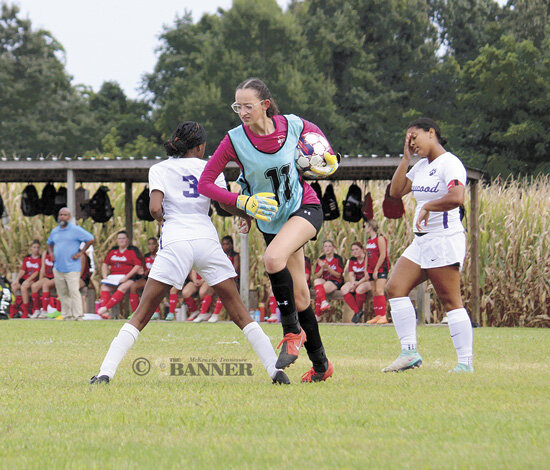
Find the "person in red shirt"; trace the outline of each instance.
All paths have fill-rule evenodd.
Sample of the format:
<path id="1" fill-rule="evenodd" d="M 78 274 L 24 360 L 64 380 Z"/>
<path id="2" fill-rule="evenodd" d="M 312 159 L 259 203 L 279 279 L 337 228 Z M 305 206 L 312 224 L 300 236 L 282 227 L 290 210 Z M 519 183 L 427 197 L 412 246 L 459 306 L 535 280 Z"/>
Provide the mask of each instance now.
<path id="1" fill-rule="evenodd" d="M 240 254 L 234 250 L 234 245 L 233 238 L 229 235 L 227 235 L 222 238 L 221 243 L 222 248 L 224 252 L 228 257 L 232 263 L 237 274 L 237 277 L 234 278 L 238 287 L 240 279 L 239 277 L 240 273 Z M 216 323 L 219 319 L 219 315 L 223 306 L 223 305 L 219 296 L 216 302 L 214 311 L 208 320 L 209 323 Z M 207 296 L 210 295 L 210 303 L 212 300 L 212 295 L 208 293 L 203 300 L 203 305 L 208 301 Z"/>
<path id="2" fill-rule="evenodd" d="M 55 287 L 53 268 L 54 264 L 49 253 L 46 250 L 42 255 L 41 267 L 38 280 L 31 285 L 31 295 L 33 306 L 33 314 L 31 318 L 44 317 L 50 304 L 50 290 Z M 52 297 L 52 302 L 51 306 L 54 310 L 56 307 L 56 298 Z M 42 295 L 40 298 L 40 291 L 42 291 Z"/>
<path id="3" fill-rule="evenodd" d="M 137 309 L 140 299 L 139 294 L 143 291 L 151 268 L 155 259 L 159 247 L 158 240 L 154 237 L 150 237 L 147 242 L 147 246 L 148 252 L 144 255 L 143 266 L 143 273 L 130 287 L 130 304 L 132 313 Z M 158 320 L 159 316 L 159 309 L 158 307 L 151 319 L 154 320 Z"/>
<path id="4" fill-rule="evenodd" d="M 318 321 L 321 319 L 323 313 L 330 310 L 331 306 L 326 299 L 326 294 L 330 294 L 343 286 L 343 277 L 345 262 L 339 255 L 335 253 L 335 244 L 330 240 L 326 240 L 323 244 L 324 255 L 320 256 L 316 264 L 314 286 L 316 294 L 316 309 L 315 314 Z"/>
<path id="5" fill-rule="evenodd" d="M 29 302 L 30 298 L 29 291 L 31 289 L 32 285 L 38 278 L 42 262 L 40 251 L 41 246 L 39 240 L 35 239 L 31 245 L 31 253 L 25 256 L 19 273 L 17 279 L 12 285 L 12 289 L 15 294 L 20 289 L 21 295 L 16 303 L 17 305 L 21 299 L 22 301 L 21 306 L 22 314 L 21 318 L 29 318 Z M 17 308 L 15 304 L 10 307 L 10 318 L 14 318 L 17 313 Z"/>
<path id="6" fill-rule="evenodd" d="M 351 244 L 352 257 L 350 258 L 348 266 L 349 277 L 349 281 L 344 284 L 341 289 L 345 301 L 354 312 L 352 320 L 355 324 L 359 322 L 363 314 L 363 308 L 366 297 L 366 293 L 371 289 L 371 284 L 365 272 L 366 257 L 364 248 L 361 242 L 357 241 Z"/>
<path id="7" fill-rule="evenodd" d="M 372 324 L 384 324 L 388 323 L 386 316 L 386 305 L 387 303 L 384 291 L 390 267 L 388 256 L 388 246 L 386 238 L 379 234 L 379 229 L 376 221 L 370 220 L 365 225 L 366 232 L 369 238 L 366 245 L 367 253 L 367 272 L 370 280 L 374 286 L 374 290 L 373 303 L 375 316 L 366 323 Z"/>
<path id="8" fill-rule="evenodd" d="M 103 277 L 100 297 L 101 305 L 97 313 L 105 319 L 110 319 L 108 312 L 112 307 L 120 302 L 133 283 L 137 280 L 136 276 L 143 273 L 142 258 L 137 248 L 129 246 L 129 239 L 126 231 L 119 231 L 117 235 L 117 247 L 111 249 L 107 255 L 102 265 L 102 273 Z"/>

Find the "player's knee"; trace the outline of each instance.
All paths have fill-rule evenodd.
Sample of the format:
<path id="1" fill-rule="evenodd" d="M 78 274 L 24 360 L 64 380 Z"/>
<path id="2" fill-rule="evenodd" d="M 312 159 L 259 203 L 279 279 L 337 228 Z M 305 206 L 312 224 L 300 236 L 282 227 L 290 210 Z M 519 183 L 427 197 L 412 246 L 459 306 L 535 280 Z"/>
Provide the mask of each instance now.
<path id="1" fill-rule="evenodd" d="M 314 280 L 314 286 L 320 285 L 324 284 L 324 280 L 320 278 Z"/>
<path id="2" fill-rule="evenodd" d="M 388 298 L 394 298 L 402 296 L 397 285 L 390 280 L 386 285 L 385 288 L 385 292 Z"/>
<path id="3" fill-rule="evenodd" d="M 304 310 L 310 305 L 311 301 L 310 295 L 308 290 L 306 289 L 298 289 L 300 290 L 295 290 L 294 294 L 295 296 L 295 301 L 296 307 L 298 311 L 302 311 Z"/>
<path id="4" fill-rule="evenodd" d="M 264 261 L 266 269 L 269 273 L 275 273 L 280 271 L 284 269 L 286 265 L 286 261 L 285 257 L 268 248 L 264 254 Z"/>

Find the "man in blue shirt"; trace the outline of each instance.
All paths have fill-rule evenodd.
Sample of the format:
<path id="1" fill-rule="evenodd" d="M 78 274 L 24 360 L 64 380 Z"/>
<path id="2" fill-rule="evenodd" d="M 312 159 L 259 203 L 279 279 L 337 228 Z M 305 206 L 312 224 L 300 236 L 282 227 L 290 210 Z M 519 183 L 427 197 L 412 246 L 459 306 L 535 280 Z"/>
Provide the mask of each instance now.
<path id="1" fill-rule="evenodd" d="M 63 320 L 78 320 L 83 318 L 83 309 L 79 289 L 79 281 L 81 269 L 81 261 L 80 257 L 84 255 L 87 249 L 94 241 L 94 236 L 84 229 L 69 221 L 72 215 L 67 207 L 60 209 L 58 216 L 59 225 L 52 230 L 47 241 L 48 251 L 54 263 L 54 277 L 57 293 L 61 303 Z M 82 242 L 86 243 L 80 250 L 80 246 Z"/>

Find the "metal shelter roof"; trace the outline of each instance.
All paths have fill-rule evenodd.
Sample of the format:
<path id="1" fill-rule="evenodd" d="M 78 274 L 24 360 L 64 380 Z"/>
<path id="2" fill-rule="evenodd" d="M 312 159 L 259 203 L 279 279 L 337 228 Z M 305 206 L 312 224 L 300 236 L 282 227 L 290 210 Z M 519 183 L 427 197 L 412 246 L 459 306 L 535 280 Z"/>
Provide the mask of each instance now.
<path id="1" fill-rule="evenodd" d="M 1 159 L 0 164 L 0 182 L 67 182 L 67 170 L 73 171 L 75 181 L 80 182 L 148 182 L 148 168 L 166 158 L 157 157 L 147 158 L 143 157 L 131 159 L 75 159 L 67 158 L 42 160 L 22 158 L 15 160 Z M 374 157 L 344 156 L 336 173 L 327 179 L 334 180 L 390 180 L 401 158 L 385 156 Z M 227 181 L 235 181 L 239 174 L 239 168 L 235 163 L 231 163 L 224 172 Z M 472 180 L 480 180 L 482 176 L 481 171 L 471 168 L 467 168 L 468 178 Z M 411 159 L 411 164 L 417 163 L 418 159 Z"/>

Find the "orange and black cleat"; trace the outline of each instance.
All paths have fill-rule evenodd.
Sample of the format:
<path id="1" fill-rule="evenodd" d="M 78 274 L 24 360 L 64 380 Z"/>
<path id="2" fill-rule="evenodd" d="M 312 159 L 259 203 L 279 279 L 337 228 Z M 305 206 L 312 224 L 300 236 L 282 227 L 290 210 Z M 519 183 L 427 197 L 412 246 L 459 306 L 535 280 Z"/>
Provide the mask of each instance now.
<path id="1" fill-rule="evenodd" d="M 279 344 L 277 349 L 282 348 L 275 366 L 278 369 L 283 369 L 289 366 L 295 362 L 299 354 L 299 350 L 307 340 L 306 334 L 302 328 L 298 334 L 291 333 L 287 333 Z"/>
<path id="2" fill-rule="evenodd" d="M 334 371 L 334 368 L 331 362 L 327 360 L 328 365 L 327 370 L 323 373 L 319 373 L 315 371 L 313 367 L 307 372 L 303 375 L 301 379 L 302 383 L 307 383 L 324 381 L 331 377 Z"/>

